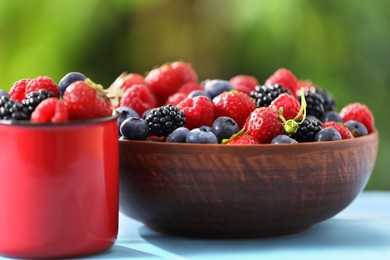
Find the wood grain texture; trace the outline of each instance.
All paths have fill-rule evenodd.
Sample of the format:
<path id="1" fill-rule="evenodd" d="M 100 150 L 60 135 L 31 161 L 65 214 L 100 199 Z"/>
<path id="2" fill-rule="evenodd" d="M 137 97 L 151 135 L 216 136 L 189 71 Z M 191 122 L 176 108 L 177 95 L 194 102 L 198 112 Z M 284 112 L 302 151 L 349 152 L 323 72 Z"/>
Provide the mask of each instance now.
<path id="1" fill-rule="evenodd" d="M 280 235 L 299 231 L 333 216 L 349 205 L 367 184 L 375 164 L 378 146 L 378 132 L 366 136 L 354 139 L 330 142 L 283 145 L 240 145 L 234 146 L 202 144 L 184 144 L 162 143 L 120 140 L 120 208 L 123 213 L 142 222 L 150 228 L 163 233 L 190 236 L 215 237 L 243 237 Z"/>

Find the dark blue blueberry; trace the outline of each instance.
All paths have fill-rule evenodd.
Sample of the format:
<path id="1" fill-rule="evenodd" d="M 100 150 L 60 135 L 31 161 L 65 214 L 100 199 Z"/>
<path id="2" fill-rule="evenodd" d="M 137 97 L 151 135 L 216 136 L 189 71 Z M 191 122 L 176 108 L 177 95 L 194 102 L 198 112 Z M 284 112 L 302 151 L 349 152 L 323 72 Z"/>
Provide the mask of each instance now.
<path id="1" fill-rule="evenodd" d="M 332 141 L 341 140 L 342 138 L 340 134 L 335 128 L 331 127 L 328 127 L 324 128 L 317 133 L 314 140 L 317 142 L 328 141 Z"/>
<path id="2" fill-rule="evenodd" d="M 236 122 L 231 118 L 229 117 L 221 116 L 223 117 L 219 117 L 215 120 L 214 121 L 212 125 L 211 130 L 217 137 L 219 144 L 224 139 L 229 139 L 232 135 L 237 133 L 240 129 Z"/>
<path id="3" fill-rule="evenodd" d="M 326 112 L 322 121 L 323 122 L 343 122 L 342 118 L 340 116 L 336 111 L 329 111 L 331 112 Z"/>
<path id="4" fill-rule="evenodd" d="M 189 132 L 189 129 L 185 127 L 180 127 L 176 129 L 173 132 L 167 136 L 166 141 L 167 142 L 174 142 L 185 143 L 186 141 L 186 137 Z"/>
<path id="5" fill-rule="evenodd" d="M 271 142 L 273 144 L 284 144 L 299 143 L 296 140 L 286 135 L 285 135 L 281 134 L 283 135 L 279 135 L 273 138 Z"/>
<path id="6" fill-rule="evenodd" d="M 357 121 L 353 120 L 349 120 L 344 123 L 351 132 L 354 136 L 354 137 L 358 137 L 367 135 L 368 133 L 367 128 L 361 123 Z"/>
<path id="7" fill-rule="evenodd" d="M 187 134 L 186 139 L 186 143 L 206 143 L 217 144 L 218 142 L 218 140 L 214 133 L 211 132 L 211 128 L 210 127 L 206 127 L 202 126 L 201 127 L 193 129 Z"/>
<path id="8" fill-rule="evenodd" d="M 0 97 L 4 96 L 10 98 L 9 93 L 5 90 L 0 90 Z"/>
<path id="9" fill-rule="evenodd" d="M 217 79 L 212 79 L 214 80 L 209 80 L 205 81 L 204 85 L 206 94 L 212 99 L 218 95 L 226 91 L 226 92 L 232 90 L 233 90 L 233 86 L 229 81 Z"/>
<path id="10" fill-rule="evenodd" d="M 129 107 L 120 107 L 115 110 L 119 113 L 117 120 L 118 126 L 119 135 L 120 133 L 120 127 L 124 120 L 125 120 L 130 117 L 139 117 L 139 115 L 136 111 Z"/>
<path id="11" fill-rule="evenodd" d="M 59 81 L 58 88 L 61 96 L 63 96 L 65 91 L 68 86 L 74 82 L 78 81 L 82 81 L 86 79 L 86 76 L 83 74 L 79 72 L 71 72 L 67 74 Z"/>
<path id="12" fill-rule="evenodd" d="M 209 98 L 210 98 L 205 91 L 201 90 L 195 90 L 191 92 L 188 95 L 188 97 L 193 98 L 199 96 L 205 96 Z"/>
<path id="13" fill-rule="evenodd" d="M 145 140 L 146 138 L 149 134 L 149 128 L 145 120 L 141 118 L 137 117 L 130 117 L 126 119 L 125 119 L 121 125 L 120 128 L 120 132 L 122 136 L 129 140 Z"/>

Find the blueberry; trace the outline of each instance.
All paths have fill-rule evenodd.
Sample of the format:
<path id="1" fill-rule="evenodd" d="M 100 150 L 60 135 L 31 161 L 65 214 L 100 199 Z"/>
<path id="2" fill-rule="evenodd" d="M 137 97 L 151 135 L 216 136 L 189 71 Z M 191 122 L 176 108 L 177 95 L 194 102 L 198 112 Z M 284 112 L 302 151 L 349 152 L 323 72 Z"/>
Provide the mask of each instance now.
<path id="1" fill-rule="evenodd" d="M 283 135 L 279 135 L 273 138 L 271 142 L 273 144 L 284 144 L 299 143 L 296 140 L 286 135 L 285 135 L 281 134 Z"/>
<path id="2" fill-rule="evenodd" d="M 211 128 L 210 127 L 206 127 L 202 126 L 201 127 L 193 129 L 187 134 L 186 139 L 186 143 L 208 143 L 217 144 L 218 142 L 218 140 L 214 133 L 211 132 Z"/>
<path id="3" fill-rule="evenodd" d="M 341 140 L 342 138 L 340 134 L 335 128 L 331 127 L 328 127 L 324 128 L 317 133 L 314 140 L 317 142 L 326 141 L 332 141 Z"/>
<path id="4" fill-rule="evenodd" d="M 193 98 L 199 96 L 205 96 L 209 98 L 210 98 L 205 91 L 201 90 L 195 90 L 191 92 L 190 92 L 187 97 Z"/>
<path id="5" fill-rule="evenodd" d="M 115 110 L 119 113 L 117 120 L 119 133 L 120 135 L 120 127 L 124 120 L 125 120 L 130 117 L 139 117 L 139 115 L 136 111 L 129 107 L 120 107 Z"/>
<path id="6" fill-rule="evenodd" d="M 237 133 L 240 129 L 238 125 L 232 118 L 223 116 L 222 117 L 218 117 L 213 123 L 211 128 L 211 132 L 213 132 L 217 137 L 219 144 L 224 139 L 229 139 L 233 134 Z"/>
<path id="7" fill-rule="evenodd" d="M 149 134 L 149 128 L 145 120 L 141 118 L 137 117 L 130 117 L 126 119 L 125 119 L 121 125 L 120 128 L 120 132 L 122 136 L 129 140 L 145 140 L 146 138 Z"/>
<path id="8" fill-rule="evenodd" d="M 83 74 L 79 72 L 71 72 L 67 74 L 59 81 L 58 88 L 61 95 L 62 96 L 63 96 L 66 89 L 69 85 L 76 81 L 82 81 L 86 79 L 86 76 Z"/>
<path id="9" fill-rule="evenodd" d="M 326 112 L 322 121 L 323 122 L 343 122 L 342 118 L 340 116 L 336 111 L 328 111 L 330 112 Z"/>
<path id="10" fill-rule="evenodd" d="M 167 136 L 166 141 L 167 142 L 174 142 L 185 143 L 186 141 L 186 137 L 189 132 L 189 129 L 185 127 L 180 127 L 176 129 L 173 132 Z"/>
<path id="11" fill-rule="evenodd" d="M 212 99 L 218 95 L 226 91 L 226 92 L 234 89 L 233 88 L 232 84 L 229 81 L 217 79 L 212 79 L 214 80 L 209 80 L 205 81 L 205 86 L 204 84 L 206 94 Z"/>
<path id="12" fill-rule="evenodd" d="M 4 96 L 10 98 L 9 93 L 5 90 L 0 90 L 0 97 Z"/>
<path id="13" fill-rule="evenodd" d="M 354 136 L 354 137 L 358 137 L 367 135 L 368 133 L 367 128 L 361 123 L 357 121 L 353 120 L 349 120 L 344 123 L 351 132 Z"/>

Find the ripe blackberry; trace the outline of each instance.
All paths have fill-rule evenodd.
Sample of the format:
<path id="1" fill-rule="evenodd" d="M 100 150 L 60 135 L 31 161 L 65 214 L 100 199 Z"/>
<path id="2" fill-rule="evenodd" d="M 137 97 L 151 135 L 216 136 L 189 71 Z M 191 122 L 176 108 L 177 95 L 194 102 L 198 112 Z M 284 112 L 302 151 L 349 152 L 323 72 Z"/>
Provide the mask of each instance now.
<path id="1" fill-rule="evenodd" d="M 319 88 L 315 88 L 315 92 L 322 96 L 322 97 L 324 100 L 324 104 L 323 104 L 325 113 L 326 112 L 333 111 L 337 111 L 337 105 L 335 100 L 331 94 L 327 91 L 323 89 Z"/>
<path id="2" fill-rule="evenodd" d="M 321 130 L 322 130 L 322 125 L 321 121 L 318 120 L 313 117 L 307 117 L 299 126 L 299 127 L 296 133 L 291 136 L 294 139 L 299 142 L 313 142 L 317 133 Z"/>
<path id="3" fill-rule="evenodd" d="M 29 93 L 23 101 L 22 99 L 22 103 L 23 105 L 27 110 L 29 114 L 30 115 L 41 102 L 46 99 L 50 97 L 55 97 L 55 93 L 53 92 L 48 92 L 48 91 L 44 89 L 40 89 L 40 90 Z"/>
<path id="4" fill-rule="evenodd" d="M 285 93 L 291 94 L 290 90 L 289 90 L 285 88 L 281 85 L 279 84 L 274 84 L 276 85 L 266 86 L 256 86 L 254 91 L 250 91 L 250 96 L 255 99 L 256 106 L 259 107 L 266 107 L 270 105 L 272 101 L 276 99 L 280 94 Z"/>
<path id="5" fill-rule="evenodd" d="M 29 118 L 29 114 L 26 108 L 20 103 L 12 99 L 7 96 L 1 96 L 0 99 L 0 119 L 5 120 L 28 120 Z"/>
<path id="6" fill-rule="evenodd" d="M 175 130 L 176 128 L 184 126 L 186 122 L 185 116 L 183 112 L 176 107 L 172 105 L 165 105 L 167 106 L 162 106 L 151 110 L 148 114 L 145 120 L 149 126 L 150 134 L 158 136 L 158 137 L 167 136 Z"/>
<path id="7" fill-rule="evenodd" d="M 308 92 L 305 92 L 305 97 L 307 106 L 306 107 L 306 114 L 309 115 L 315 116 L 316 118 L 321 119 L 323 118 L 325 113 L 324 106 L 324 100 L 321 95 L 318 94 L 310 91 L 306 91 Z M 301 96 L 299 96 L 298 99 L 301 103 Z"/>

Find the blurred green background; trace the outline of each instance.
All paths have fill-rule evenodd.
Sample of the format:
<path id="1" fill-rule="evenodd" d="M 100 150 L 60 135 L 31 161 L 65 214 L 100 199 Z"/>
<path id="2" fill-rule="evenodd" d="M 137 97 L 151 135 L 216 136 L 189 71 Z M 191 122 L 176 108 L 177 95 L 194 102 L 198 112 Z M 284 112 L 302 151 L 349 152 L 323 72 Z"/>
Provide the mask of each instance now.
<path id="1" fill-rule="evenodd" d="M 380 134 L 380 146 L 376 168 L 366 189 L 390 189 L 389 161 L 390 153 L 389 109 L 390 87 L 390 1 L 384 0 L 361 1 L 355 0 L 329 0 L 325 1 L 305 0 L 113 0 L 39 0 L 31 1 L 13 0 L 0 0 L 0 89 L 8 89 L 19 79 L 47 75 L 57 82 L 69 71 L 81 71 L 96 82 L 108 86 L 124 71 L 144 74 L 149 70 L 168 61 L 182 60 L 191 63 L 197 71 L 200 80 L 211 78 L 229 79 L 238 74 L 247 74 L 257 77 L 261 83 L 278 68 L 287 67 L 300 79 L 308 79 L 331 92 L 337 99 L 339 109 L 351 102 L 365 103 L 373 111 Z"/>

